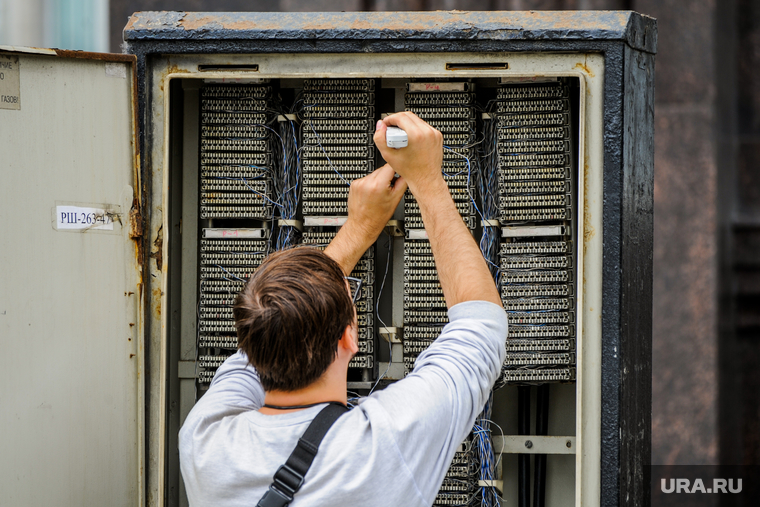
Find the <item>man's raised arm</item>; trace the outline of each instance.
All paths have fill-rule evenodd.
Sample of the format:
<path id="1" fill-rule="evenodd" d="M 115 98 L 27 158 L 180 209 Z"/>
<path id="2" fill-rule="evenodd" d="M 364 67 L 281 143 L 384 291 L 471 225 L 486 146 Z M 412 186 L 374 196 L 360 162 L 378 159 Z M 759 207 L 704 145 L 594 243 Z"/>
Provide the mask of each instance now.
<path id="1" fill-rule="evenodd" d="M 409 111 L 387 116 L 378 126 L 374 139 L 385 160 L 403 177 L 419 204 L 425 228 L 429 238 L 444 295 L 449 308 L 461 302 L 473 300 L 488 301 L 501 306 L 501 300 L 488 267 L 476 243 L 457 210 L 442 174 L 442 134 Z M 385 138 L 386 126 L 396 126 L 406 131 L 408 138 L 408 147 L 399 149 L 387 148 Z"/>

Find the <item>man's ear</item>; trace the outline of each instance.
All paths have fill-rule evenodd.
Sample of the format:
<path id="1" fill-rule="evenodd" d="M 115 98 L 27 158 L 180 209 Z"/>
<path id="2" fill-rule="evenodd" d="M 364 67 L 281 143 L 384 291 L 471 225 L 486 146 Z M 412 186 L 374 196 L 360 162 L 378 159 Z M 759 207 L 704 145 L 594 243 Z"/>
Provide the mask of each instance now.
<path id="1" fill-rule="evenodd" d="M 343 348 L 353 356 L 358 352 L 358 341 L 356 335 L 356 329 L 351 325 L 347 325 L 339 341 L 339 347 Z"/>

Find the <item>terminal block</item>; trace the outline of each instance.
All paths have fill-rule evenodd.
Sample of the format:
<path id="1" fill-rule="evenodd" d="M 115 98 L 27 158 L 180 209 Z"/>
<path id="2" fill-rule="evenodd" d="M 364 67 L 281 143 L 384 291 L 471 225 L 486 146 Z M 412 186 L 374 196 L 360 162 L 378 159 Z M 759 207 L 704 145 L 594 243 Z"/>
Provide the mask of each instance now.
<path id="1" fill-rule="evenodd" d="M 303 117 L 307 119 L 322 118 L 335 118 L 340 119 L 353 118 L 357 116 L 368 117 L 374 117 L 374 108 L 371 106 L 358 105 L 354 106 L 336 106 L 320 105 L 314 104 L 303 110 Z"/>
<path id="2" fill-rule="evenodd" d="M 507 145 L 526 140 L 531 141 L 554 141 L 559 140 L 563 142 L 567 141 L 570 137 L 570 130 L 568 126 L 560 124 L 549 126 L 524 126 L 516 124 L 506 124 L 506 121 L 500 122 L 500 127 L 497 133 L 497 140 Z"/>
<path id="3" fill-rule="evenodd" d="M 263 239 L 204 239 L 200 240 L 199 250 L 200 266 L 200 274 L 198 290 L 198 344 L 201 370 L 198 377 L 198 381 L 201 388 L 208 386 L 218 365 L 237 348 L 238 344 L 233 315 L 233 308 L 237 295 L 243 288 L 246 282 L 263 261 L 268 251 L 267 241 Z M 235 230 L 228 230 L 230 236 L 234 236 Z"/>
<path id="4" fill-rule="evenodd" d="M 222 353 L 216 354 L 208 354 L 199 356 L 197 364 L 198 370 L 197 375 L 198 381 L 202 387 L 207 387 L 211 382 L 217 370 L 223 363 L 226 359 L 232 355 L 232 351 L 223 351 Z"/>
<path id="5" fill-rule="evenodd" d="M 271 139 L 265 126 L 270 116 L 272 91 L 270 86 L 209 85 L 201 88 L 201 108 L 200 171 L 201 184 L 200 201 L 200 219 L 250 219 L 267 220 L 273 217 L 271 176 L 273 168 Z"/>
<path id="6" fill-rule="evenodd" d="M 572 175 L 571 130 L 568 86 L 561 80 L 545 83 L 499 85 L 493 114 L 496 118 L 496 153 L 498 168 L 499 217 L 502 224 L 517 228 L 548 224 L 564 226 L 557 231 L 573 231 L 575 182 Z M 563 235 L 547 237 L 524 235 L 502 239 L 499 252 L 500 286 L 503 305 L 509 316 L 510 326 L 506 358 L 498 385 L 573 381 L 575 377 L 575 293 L 575 252 L 572 238 Z"/>
<path id="7" fill-rule="evenodd" d="M 478 487 L 478 475 L 480 467 L 477 454 L 473 449 L 473 439 L 471 434 L 455 454 L 451 464 L 448 469 L 438 493 L 433 503 L 433 507 L 446 506 L 456 506 L 467 505 L 472 499 Z"/>
<path id="8" fill-rule="evenodd" d="M 270 98 L 272 93 L 272 87 L 265 85 L 237 85 L 233 86 L 215 86 L 206 88 L 203 95 L 208 99 L 223 99 L 239 101 L 244 101 Z"/>
<path id="9" fill-rule="evenodd" d="M 496 384 L 521 384 L 525 385 L 536 384 L 566 382 L 571 382 L 575 380 L 576 376 L 576 372 L 575 368 L 548 368 L 544 369 L 536 368 L 527 368 L 523 369 L 502 369 L 502 376 Z"/>
<path id="10" fill-rule="evenodd" d="M 526 339 L 514 338 L 507 341 L 507 353 L 530 352 L 556 352 L 558 351 L 571 352 L 576 349 L 574 340 L 568 339 Z"/>
<path id="11" fill-rule="evenodd" d="M 569 114 L 565 113 L 527 113 L 523 114 L 507 114 L 498 116 L 498 127 L 509 130 L 514 129 L 545 127 L 554 126 L 562 128 L 569 125 Z"/>
<path id="12" fill-rule="evenodd" d="M 555 98 L 567 99 L 569 96 L 569 88 L 559 81 L 549 83 L 535 84 L 527 86 L 503 86 L 498 88 L 497 95 L 497 100 L 501 102 L 506 101 L 517 101 L 529 99 L 536 100 Z"/>
<path id="13" fill-rule="evenodd" d="M 407 107 L 407 110 L 412 110 L 422 119 L 426 121 L 434 121 L 444 119 L 454 119 L 470 121 L 474 121 L 475 117 L 474 109 L 470 107 L 430 107 Z"/>
<path id="14" fill-rule="evenodd" d="M 306 92 L 303 97 L 304 103 L 318 105 L 324 104 L 331 105 L 341 105 L 350 104 L 365 105 L 374 103 L 374 94 L 360 91 L 341 92 L 333 89 L 329 89 L 329 85 L 326 85 L 324 90 Z"/>
<path id="15" fill-rule="evenodd" d="M 201 111 L 212 111 L 229 113 L 240 112 L 259 112 L 265 110 L 268 105 L 266 100 L 231 98 L 219 99 L 213 98 L 206 94 L 202 102 L 201 107 Z"/>
<path id="16" fill-rule="evenodd" d="M 567 100 L 559 99 L 541 99 L 537 100 L 506 100 L 498 101 L 497 106 L 497 114 L 506 114 L 521 113 L 519 114 L 542 112 L 564 112 L 569 108 L 569 104 Z"/>
<path id="17" fill-rule="evenodd" d="M 575 331 L 574 326 L 570 325 L 521 325 L 517 323 L 510 325 L 508 341 L 512 339 L 542 339 L 556 337 L 575 337 Z"/>
<path id="18" fill-rule="evenodd" d="M 330 79 L 319 78 L 315 79 L 309 79 L 304 82 L 304 92 L 322 91 L 335 92 L 357 92 L 362 91 L 371 92 L 375 90 L 375 81 L 372 79 Z"/>
<path id="19" fill-rule="evenodd" d="M 510 298 L 543 297 L 568 297 L 573 295 L 572 285 L 568 284 L 543 284 L 539 285 L 503 284 L 501 288 L 501 294 L 503 299 Z"/>
<path id="20" fill-rule="evenodd" d="M 562 165 L 557 167 L 500 167 L 499 182 L 504 183 L 520 180 L 556 180 L 569 179 L 569 172 L 567 168 Z"/>
<path id="21" fill-rule="evenodd" d="M 237 125 L 241 124 L 256 125 L 262 125 L 266 123 L 267 119 L 267 114 L 263 112 L 258 113 L 246 112 L 222 111 L 203 111 L 201 114 L 201 119 L 204 126 L 213 125 Z M 201 132 L 203 136 L 203 128 Z"/>
<path id="22" fill-rule="evenodd" d="M 374 81 L 369 79 L 307 79 L 304 83 L 304 88 L 301 133 L 303 143 L 301 156 L 303 177 L 302 212 L 305 217 L 338 217 L 347 215 L 347 199 L 350 182 L 366 175 L 373 170 L 374 151 L 372 145 L 372 138 L 374 131 Z"/>
<path id="23" fill-rule="evenodd" d="M 442 172 L 458 211 L 467 227 L 471 229 L 475 228 L 474 183 L 475 179 L 472 172 L 475 154 L 473 147 L 475 136 L 475 102 L 471 83 L 461 82 L 431 83 L 414 82 L 408 83 L 405 98 L 406 110 L 413 112 L 443 134 L 444 151 Z M 404 307 L 403 318 L 405 329 L 404 364 L 407 374 L 413 369 L 414 359 L 439 333 L 442 325 L 448 322 L 448 314 L 429 243 L 425 240 L 409 240 L 405 243 L 404 258 Z M 418 204 L 411 192 L 405 194 L 404 219 L 408 238 L 410 231 L 425 229 Z M 433 330 L 432 335 L 423 339 L 418 336 L 422 330 Z"/>
<path id="24" fill-rule="evenodd" d="M 441 325 L 432 325 L 428 326 L 422 325 L 415 325 L 404 327 L 403 348 L 403 354 L 405 369 L 405 375 L 407 375 L 413 370 L 416 357 L 430 346 L 440 334 L 443 328 Z"/>

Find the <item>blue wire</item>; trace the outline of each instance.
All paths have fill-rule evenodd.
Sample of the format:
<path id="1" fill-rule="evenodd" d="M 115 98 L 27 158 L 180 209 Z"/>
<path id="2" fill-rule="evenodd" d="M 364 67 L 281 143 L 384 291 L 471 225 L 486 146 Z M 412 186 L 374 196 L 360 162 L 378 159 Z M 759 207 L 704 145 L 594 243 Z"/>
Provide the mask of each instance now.
<path id="1" fill-rule="evenodd" d="M 484 223 L 486 220 L 480 210 L 470 190 L 471 172 L 472 174 L 470 158 L 465 155 L 458 152 L 449 147 L 444 145 L 443 148 L 465 159 L 467 167 L 467 192 L 474 207 L 479 216 Z M 497 269 L 500 268 L 488 258 L 483 257 L 487 263 L 494 267 Z"/>

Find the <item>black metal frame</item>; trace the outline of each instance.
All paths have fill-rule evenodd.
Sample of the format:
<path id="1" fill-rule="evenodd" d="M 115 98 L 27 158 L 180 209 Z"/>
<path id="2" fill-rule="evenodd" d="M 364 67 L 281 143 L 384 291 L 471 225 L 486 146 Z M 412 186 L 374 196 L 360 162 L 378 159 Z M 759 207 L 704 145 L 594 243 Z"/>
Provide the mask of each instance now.
<path id="1" fill-rule="evenodd" d="M 517 52 L 558 52 L 601 53 L 605 60 L 603 112 L 604 130 L 602 311 L 601 422 L 601 506 L 645 506 L 650 504 L 649 481 L 646 470 L 651 458 L 651 379 L 654 119 L 654 54 L 657 42 L 656 20 L 633 12 L 598 12 L 546 13 L 538 18 L 531 13 L 394 13 L 410 23 L 394 23 L 397 27 L 382 27 L 389 13 L 202 13 L 135 13 L 124 32 L 125 52 L 137 55 L 139 122 L 143 216 L 148 218 L 146 231 L 158 228 L 149 217 L 153 160 L 147 142 L 150 125 L 151 58 L 156 55 L 286 53 Z M 202 26 L 186 27 L 181 24 L 187 16 L 206 20 Z M 249 28 L 224 28 L 226 21 L 239 19 Z M 151 251 L 151 235 L 143 237 L 143 252 Z M 151 294 L 151 277 L 144 274 L 145 294 Z M 153 370 L 146 357 L 146 375 Z M 350 28 L 357 21 L 363 22 L 362 28 Z M 152 337 L 145 337 L 147 351 Z M 151 315 L 146 313 L 146 330 Z"/>

